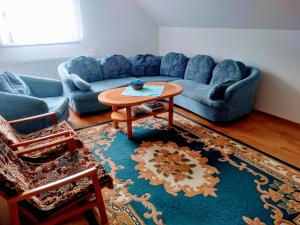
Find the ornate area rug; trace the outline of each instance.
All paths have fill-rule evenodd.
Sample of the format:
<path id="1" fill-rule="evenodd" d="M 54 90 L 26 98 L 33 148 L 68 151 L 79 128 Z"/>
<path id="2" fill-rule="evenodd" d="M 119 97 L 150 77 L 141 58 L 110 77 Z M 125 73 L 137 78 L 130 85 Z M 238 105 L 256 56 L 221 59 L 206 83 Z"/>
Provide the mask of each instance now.
<path id="1" fill-rule="evenodd" d="M 97 158 L 110 173 L 114 181 L 115 186 L 114 190 L 104 190 L 104 193 L 110 224 L 147 224 L 194 225 L 237 225 L 241 224 L 258 225 L 272 224 L 281 225 L 300 224 L 300 171 L 287 165 L 240 142 L 221 134 L 182 116 L 175 114 L 174 119 L 175 128 L 171 129 L 167 128 L 166 114 L 159 118 L 149 118 L 134 122 L 134 139 L 127 140 L 126 125 L 122 123 L 120 129 L 113 129 L 111 122 L 83 129 L 78 131 L 80 138 L 90 147 Z"/>

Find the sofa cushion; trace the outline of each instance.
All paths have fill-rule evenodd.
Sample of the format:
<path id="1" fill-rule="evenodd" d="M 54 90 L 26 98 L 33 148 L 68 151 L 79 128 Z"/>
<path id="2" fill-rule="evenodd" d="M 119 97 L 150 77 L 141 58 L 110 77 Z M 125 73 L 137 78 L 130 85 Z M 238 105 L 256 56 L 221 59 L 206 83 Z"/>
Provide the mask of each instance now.
<path id="1" fill-rule="evenodd" d="M 246 70 L 247 72 L 247 67 L 241 62 L 228 59 L 221 62 L 215 67 L 213 71 L 213 75 L 211 81 L 210 80 L 210 85 L 214 86 L 220 83 L 224 82 L 228 80 L 233 80 L 238 81 L 243 79 L 246 78 L 247 75 Z"/>
<path id="2" fill-rule="evenodd" d="M 142 55 L 140 54 L 129 58 L 130 63 L 131 65 L 132 75 L 137 77 L 144 76 L 158 76 L 160 75 L 161 57 L 152 55 L 150 54 Z"/>
<path id="3" fill-rule="evenodd" d="M 179 78 L 183 78 L 187 64 L 189 60 L 185 55 L 181 53 L 176 53 L 173 52 L 169 53 L 163 57 L 161 63 L 160 74 L 166 76 L 171 76 Z"/>
<path id="4" fill-rule="evenodd" d="M 173 81 L 178 79 L 177 77 L 167 76 L 143 76 L 138 78 L 141 79 L 145 82 L 168 82 Z"/>
<path id="5" fill-rule="evenodd" d="M 86 101 L 84 102 L 91 101 L 97 101 L 98 103 L 98 97 L 99 93 L 112 88 L 115 88 L 129 85 L 132 81 L 136 80 L 136 78 L 134 77 L 123 77 L 125 78 L 113 79 L 99 81 L 91 83 L 91 91 L 85 92 L 80 91 L 80 90 L 72 92 L 70 95 L 71 101 Z"/>
<path id="6" fill-rule="evenodd" d="M 31 92 L 29 88 L 25 82 L 20 78 L 20 76 L 9 72 L 5 72 L 0 74 L 0 91 L 3 92 L 14 94 L 29 95 L 31 95 Z"/>
<path id="7" fill-rule="evenodd" d="M 189 61 L 186 68 L 184 79 L 192 80 L 201 83 L 207 84 L 211 81 L 212 72 L 216 64 L 213 58 L 209 56 L 205 55 L 197 55 L 193 57 L 189 60 Z"/>
<path id="8" fill-rule="evenodd" d="M 103 79 L 103 77 L 101 69 L 98 61 L 95 59 L 91 57 L 84 56 L 80 56 L 72 59 L 66 64 L 66 67 L 69 74 L 75 74 L 82 78 L 84 80 L 88 82 L 90 82 L 99 81 Z"/>
<path id="9" fill-rule="evenodd" d="M 223 99 L 224 95 L 225 92 L 227 88 L 231 85 L 237 81 L 234 80 L 229 80 L 219 83 L 216 85 L 210 88 L 209 92 L 208 93 L 208 97 L 213 100 Z"/>
<path id="10" fill-rule="evenodd" d="M 43 101 L 45 101 L 49 109 L 49 112 L 55 112 L 58 118 L 60 118 L 62 114 L 63 114 L 66 109 L 68 109 L 68 98 L 64 96 L 59 96 L 55 97 L 50 97 L 42 98 Z"/>
<path id="11" fill-rule="evenodd" d="M 180 94 L 182 95 L 189 98 L 206 105 L 211 107 L 218 108 L 222 108 L 226 107 L 226 102 L 222 100 L 214 101 L 208 98 L 208 93 L 210 89 L 210 86 L 208 85 L 189 80 L 177 80 L 172 82 L 178 84 L 183 88 L 183 92 Z"/>
<path id="12" fill-rule="evenodd" d="M 91 84 L 84 80 L 82 78 L 75 74 L 70 74 L 70 76 L 74 84 L 78 89 L 83 91 L 87 91 L 91 90 Z"/>
<path id="13" fill-rule="evenodd" d="M 109 55 L 111 56 L 107 56 L 102 59 L 101 60 L 101 65 L 103 73 L 103 76 L 105 80 L 108 79 L 112 79 L 119 78 L 128 77 L 132 76 L 130 63 L 128 59 L 121 55 Z"/>

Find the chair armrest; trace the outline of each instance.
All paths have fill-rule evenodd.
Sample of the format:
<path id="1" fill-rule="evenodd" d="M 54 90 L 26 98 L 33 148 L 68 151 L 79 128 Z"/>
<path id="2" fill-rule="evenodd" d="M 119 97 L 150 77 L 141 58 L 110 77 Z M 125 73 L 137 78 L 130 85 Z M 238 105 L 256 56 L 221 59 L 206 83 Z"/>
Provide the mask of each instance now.
<path id="1" fill-rule="evenodd" d="M 38 138 L 29 140 L 27 141 L 25 141 L 10 145 L 9 147 L 13 149 L 16 149 L 21 146 L 32 145 L 30 144 L 38 143 L 43 141 L 48 140 L 59 137 L 67 137 L 72 135 L 72 132 L 70 131 L 65 131 L 61 132 L 54 134 Z"/>
<path id="2" fill-rule="evenodd" d="M 75 137 L 73 136 L 69 136 L 71 137 L 68 137 L 58 140 L 51 142 L 47 142 L 49 143 L 42 144 L 32 147 L 14 151 L 14 152 L 17 156 L 26 154 L 41 150 L 42 150 L 49 147 L 55 146 L 61 144 L 67 144 L 69 150 L 75 150 L 76 148 Z M 30 144 L 21 144 L 17 147 L 23 147 Z"/>
<path id="3" fill-rule="evenodd" d="M 41 99 L 30 96 L 12 94 L 8 93 L 0 92 L 0 114 L 5 118 L 9 120 L 10 119 L 14 119 L 24 117 L 35 116 L 33 115 L 48 113 L 49 111 L 47 104 L 42 100 Z"/>
<path id="4" fill-rule="evenodd" d="M 55 112 L 49 112 L 51 113 L 47 113 L 43 114 L 30 117 L 28 117 L 20 119 L 8 121 L 8 122 L 10 125 L 14 125 L 22 123 L 34 121 L 39 120 L 45 118 L 49 118 L 53 124 L 59 123 L 58 122 L 58 120 L 56 115 Z"/>
<path id="5" fill-rule="evenodd" d="M 33 96 L 39 97 L 40 98 L 49 97 L 62 96 L 63 94 L 63 88 L 61 82 L 58 80 L 51 79 L 24 75 L 20 75 L 21 79 L 28 85 Z"/>
<path id="6" fill-rule="evenodd" d="M 44 192 L 55 189 L 56 188 L 72 182 L 77 181 L 83 178 L 88 177 L 92 178 L 93 185 L 96 179 L 97 182 L 98 180 L 97 169 L 98 168 L 94 167 L 93 168 L 87 169 L 86 170 L 70 176 L 50 183 L 24 192 L 15 197 L 8 199 L 8 204 L 15 204 L 23 200 L 27 199 Z"/>

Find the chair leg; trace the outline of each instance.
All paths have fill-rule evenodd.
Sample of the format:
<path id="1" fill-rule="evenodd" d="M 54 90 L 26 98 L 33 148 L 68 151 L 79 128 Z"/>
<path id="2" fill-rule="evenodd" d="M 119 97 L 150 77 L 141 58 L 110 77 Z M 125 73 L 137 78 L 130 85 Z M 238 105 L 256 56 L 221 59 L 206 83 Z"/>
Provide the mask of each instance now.
<path id="1" fill-rule="evenodd" d="M 13 203 L 14 204 L 9 203 L 8 206 L 9 206 L 10 222 L 11 225 L 20 225 L 19 217 L 18 206 L 17 204 Z"/>
<path id="2" fill-rule="evenodd" d="M 101 217 L 101 221 L 103 225 L 108 223 L 108 219 L 107 216 L 103 199 L 100 186 L 99 183 L 98 177 L 96 173 L 92 176 L 92 177 L 94 189 L 96 197 L 96 199 L 99 211 Z"/>

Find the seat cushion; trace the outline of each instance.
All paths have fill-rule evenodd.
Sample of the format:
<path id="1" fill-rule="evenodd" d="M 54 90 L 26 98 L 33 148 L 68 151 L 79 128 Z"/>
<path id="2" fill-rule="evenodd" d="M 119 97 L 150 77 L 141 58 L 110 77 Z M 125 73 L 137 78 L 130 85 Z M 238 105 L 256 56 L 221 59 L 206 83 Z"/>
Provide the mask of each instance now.
<path id="1" fill-rule="evenodd" d="M 82 78 L 84 80 L 88 82 L 91 82 L 103 80 L 103 77 L 101 69 L 98 61 L 95 59 L 91 57 L 84 56 L 80 56 L 72 59 L 66 64 L 66 68 L 69 74 L 75 74 Z"/>
<path id="2" fill-rule="evenodd" d="M 43 101 L 45 101 L 49 109 L 49 112 L 55 112 L 58 118 L 60 118 L 61 114 L 63 114 L 66 109 L 67 107 L 68 109 L 68 98 L 67 98 L 64 96 L 60 96 L 56 97 L 52 97 L 42 98 Z"/>
<path id="3" fill-rule="evenodd" d="M 185 73 L 184 79 L 186 79 L 194 81 L 205 84 L 209 84 L 210 80 L 211 80 L 212 72 L 216 64 L 213 58 L 209 56 L 205 55 L 196 55 L 189 60 Z"/>
<path id="4" fill-rule="evenodd" d="M 152 55 L 150 54 L 142 55 L 140 54 L 133 57 L 130 57 L 129 60 L 131 65 L 132 75 L 136 77 L 147 76 L 158 76 L 160 75 L 161 57 Z"/>
<path id="5" fill-rule="evenodd" d="M 19 135 L 11 125 L 0 115 L 0 140 L 1 140 L 7 145 L 9 145 L 14 144 L 19 142 Z"/>
<path id="6" fill-rule="evenodd" d="M 82 143 L 79 138 L 75 131 L 72 128 L 66 121 L 62 121 L 62 122 L 55 124 L 53 124 L 49 127 L 33 132 L 29 134 L 20 134 L 19 136 L 22 140 L 20 141 L 26 141 L 55 134 L 65 131 L 69 131 L 74 137 L 76 146 L 78 147 L 82 147 Z M 22 160 L 27 161 L 25 162 L 39 163 L 43 163 L 58 157 L 58 156 L 62 155 L 63 152 L 68 151 L 67 145 L 63 144 L 62 145 L 58 145 L 50 147 L 44 148 L 41 150 L 26 154 L 20 156 Z M 34 143 L 30 145 L 26 146 L 29 147 L 34 147 L 38 145 L 44 144 L 49 142 L 49 140 L 44 140 L 46 141 L 41 141 L 38 143 Z M 60 140 L 62 136 L 55 138 L 51 138 L 50 142 L 51 141 Z"/>
<path id="7" fill-rule="evenodd" d="M 35 186 L 31 180 L 31 176 L 26 172 L 30 170 L 13 152 L 5 143 L 0 140 L 0 190 L 4 192 L 6 195 L 11 196 L 22 193 L 29 190 Z"/>
<path id="8" fill-rule="evenodd" d="M 105 80 L 108 79 L 112 79 L 119 78 L 128 77 L 132 76 L 131 70 L 131 66 L 129 60 L 125 57 L 121 55 L 109 55 L 100 60 L 101 67 L 103 72 L 103 76 Z"/>
<path id="9" fill-rule="evenodd" d="M 32 182 L 36 188 L 38 187 L 78 173 L 90 168 L 97 167 L 98 177 L 101 187 L 112 187 L 112 180 L 106 171 L 93 155 L 91 150 L 85 146 L 76 149 L 76 151 L 66 151 L 65 154 L 54 160 L 41 164 L 27 164 L 32 172 Z M 51 191 L 47 191 L 37 196 L 34 200 L 30 201 L 34 206 L 43 211 L 48 211 L 58 207 L 71 201 L 93 190 L 91 180 L 90 178 L 85 178 L 74 182 L 70 185 L 59 187 Z"/>
<path id="10" fill-rule="evenodd" d="M 145 82 L 168 82 L 173 81 L 178 79 L 177 77 L 167 76 L 143 76 L 138 78 L 141 79 Z"/>
<path id="11" fill-rule="evenodd" d="M 31 95 L 31 91 L 30 90 L 26 83 L 21 79 L 19 75 L 8 72 L 3 72 L 5 73 L 0 73 L 0 91 L 3 92 L 14 94 L 27 95 Z"/>
<path id="12" fill-rule="evenodd" d="M 194 81 L 188 80 L 177 80 L 172 82 L 178 84 L 183 88 L 183 92 L 180 94 L 184 96 L 192 99 L 208 106 L 216 108 L 222 108 L 226 106 L 226 102 L 222 100 L 215 101 L 210 99 L 209 99 L 208 95 L 210 88 L 210 86 L 208 85 L 199 83 Z"/>
<path id="13" fill-rule="evenodd" d="M 161 63 L 160 74 L 166 76 L 171 76 L 179 78 L 183 79 L 185 71 L 187 64 L 189 60 L 185 55 L 181 53 L 176 53 L 172 52 L 170 53 L 169 53 L 163 57 Z"/>
<path id="14" fill-rule="evenodd" d="M 214 86 L 220 83 L 224 82 L 228 80 L 233 80 L 238 81 L 243 79 L 246 78 L 247 74 L 247 67 L 241 62 L 228 59 L 221 62 L 214 68 L 212 78 L 210 82 L 210 85 Z"/>

